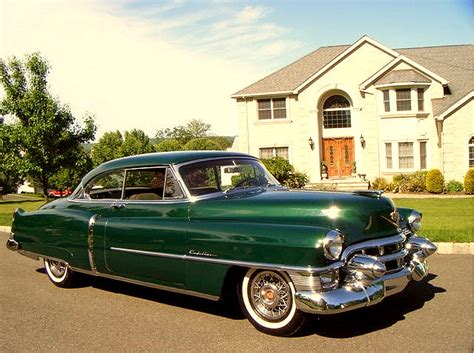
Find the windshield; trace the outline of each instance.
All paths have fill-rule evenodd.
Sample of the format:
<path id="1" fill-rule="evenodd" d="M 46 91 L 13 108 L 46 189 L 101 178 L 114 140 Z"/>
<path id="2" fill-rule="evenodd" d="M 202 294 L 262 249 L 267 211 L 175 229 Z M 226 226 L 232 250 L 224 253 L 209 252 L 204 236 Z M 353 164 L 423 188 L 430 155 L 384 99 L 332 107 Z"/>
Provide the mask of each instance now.
<path id="1" fill-rule="evenodd" d="M 182 166 L 179 170 L 182 178 L 187 188 L 192 196 L 199 196 L 217 192 L 227 192 L 231 190 L 239 188 L 264 187 L 279 185 L 275 178 L 267 171 L 261 163 L 256 160 L 242 159 L 222 159 L 195 163 Z"/>

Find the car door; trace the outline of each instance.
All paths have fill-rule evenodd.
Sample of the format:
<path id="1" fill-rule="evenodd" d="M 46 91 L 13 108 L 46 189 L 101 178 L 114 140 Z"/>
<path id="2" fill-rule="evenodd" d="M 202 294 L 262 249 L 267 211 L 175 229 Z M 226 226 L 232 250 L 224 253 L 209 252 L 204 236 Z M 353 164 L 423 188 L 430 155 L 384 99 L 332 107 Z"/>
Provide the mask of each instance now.
<path id="1" fill-rule="evenodd" d="M 94 226 L 94 257 L 98 271 L 123 277 L 144 281 L 179 286 L 184 284 L 185 274 L 184 248 L 185 244 L 186 224 L 188 217 L 188 203 L 170 168 L 166 167 L 149 167 L 124 170 L 123 187 L 120 195 L 114 195 L 113 199 L 103 199 L 103 208 L 97 211 L 98 216 Z M 110 182 L 99 179 L 88 189 L 92 199 L 99 197 L 110 189 Z"/>

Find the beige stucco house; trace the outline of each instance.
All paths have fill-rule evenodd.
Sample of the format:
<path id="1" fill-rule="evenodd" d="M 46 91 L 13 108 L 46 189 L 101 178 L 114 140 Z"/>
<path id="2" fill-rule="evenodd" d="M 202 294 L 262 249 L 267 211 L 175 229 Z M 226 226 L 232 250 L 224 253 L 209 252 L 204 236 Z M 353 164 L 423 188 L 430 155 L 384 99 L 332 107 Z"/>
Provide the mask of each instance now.
<path id="1" fill-rule="evenodd" d="M 236 101 L 239 121 L 239 132 L 232 149 L 264 158 L 279 156 L 286 158 L 300 171 L 306 172 L 313 183 L 321 182 L 323 162 L 327 168 L 328 177 L 333 179 L 348 178 L 352 175 L 365 175 L 369 181 L 379 176 L 388 178 L 397 174 L 435 168 L 442 170 L 446 180 L 456 179 L 462 181 L 467 169 L 474 166 L 474 45 L 460 45 L 399 49 L 391 49 L 365 35 L 352 45 L 323 47 L 239 91 L 232 96 Z"/>

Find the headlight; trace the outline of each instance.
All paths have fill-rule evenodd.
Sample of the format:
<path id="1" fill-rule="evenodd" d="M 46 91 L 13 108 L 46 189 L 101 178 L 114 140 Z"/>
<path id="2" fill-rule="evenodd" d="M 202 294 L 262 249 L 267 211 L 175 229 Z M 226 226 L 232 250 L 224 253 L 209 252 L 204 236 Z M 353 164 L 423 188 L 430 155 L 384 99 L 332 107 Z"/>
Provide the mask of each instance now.
<path id="1" fill-rule="evenodd" d="M 408 218 L 408 222 L 410 227 L 413 232 L 417 232 L 421 227 L 421 222 L 422 214 L 419 212 L 415 210 L 413 210 Z"/>
<path id="2" fill-rule="evenodd" d="M 335 230 L 330 230 L 326 235 L 324 242 L 324 253 L 326 257 L 331 260 L 338 259 L 342 252 L 342 248 L 344 240 L 344 236 L 339 232 Z"/>

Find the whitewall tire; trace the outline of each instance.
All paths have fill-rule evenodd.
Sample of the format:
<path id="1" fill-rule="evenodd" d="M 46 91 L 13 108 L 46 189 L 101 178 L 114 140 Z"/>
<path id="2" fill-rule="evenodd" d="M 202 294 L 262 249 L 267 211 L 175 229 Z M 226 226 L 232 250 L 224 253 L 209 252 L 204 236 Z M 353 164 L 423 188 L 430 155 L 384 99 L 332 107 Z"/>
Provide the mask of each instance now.
<path id="1" fill-rule="evenodd" d="M 53 260 L 49 259 L 44 259 L 44 264 L 48 277 L 51 281 L 51 282 L 57 286 L 67 288 L 65 287 L 70 287 L 73 285 L 75 277 L 75 273 L 71 270 L 67 263 L 60 261 Z"/>
<path id="2" fill-rule="evenodd" d="M 305 317 L 304 313 L 297 309 L 295 301 L 295 289 L 293 284 L 286 274 L 280 272 L 265 270 L 249 269 L 243 278 L 239 287 L 239 301 L 242 309 L 247 318 L 256 328 L 264 333 L 281 336 L 289 336 L 294 334 L 300 330 L 304 325 Z"/>

